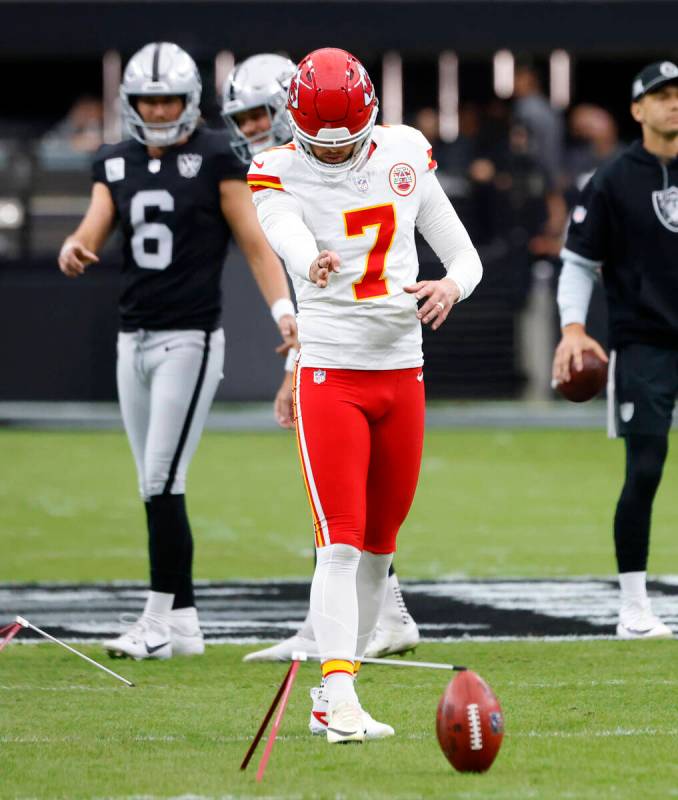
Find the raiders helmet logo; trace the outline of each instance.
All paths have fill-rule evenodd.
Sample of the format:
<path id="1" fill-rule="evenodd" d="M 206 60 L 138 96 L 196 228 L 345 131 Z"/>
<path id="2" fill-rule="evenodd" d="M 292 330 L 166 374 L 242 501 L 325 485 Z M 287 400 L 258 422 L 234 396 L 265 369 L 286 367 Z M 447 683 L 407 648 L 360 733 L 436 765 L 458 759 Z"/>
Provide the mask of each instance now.
<path id="1" fill-rule="evenodd" d="M 202 156 L 199 154 L 188 154 L 181 154 L 177 156 L 177 165 L 180 175 L 185 178 L 193 178 L 197 176 L 201 167 L 202 161 Z"/>
<path id="2" fill-rule="evenodd" d="M 654 191 L 652 194 L 652 201 L 655 212 L 662 225 L 672 232 L 678 233 L 678 187 L 672 186 L 664 190 L 660 191 Z"/>

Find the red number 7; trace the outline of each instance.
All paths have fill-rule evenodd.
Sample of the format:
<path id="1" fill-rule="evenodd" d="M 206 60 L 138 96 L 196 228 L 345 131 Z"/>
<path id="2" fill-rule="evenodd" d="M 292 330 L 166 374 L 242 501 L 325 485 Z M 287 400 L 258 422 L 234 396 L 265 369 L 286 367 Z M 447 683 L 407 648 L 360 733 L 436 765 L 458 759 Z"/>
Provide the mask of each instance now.
<path id="1" fill-rule="evenodd" d="M 367 256 L 365 270 L 360 280 L 353 283 L 354 296 L 357 301 L 385 296 L 389 294 L 388 281 L 386 277 L 386 258 L 393 241 L 396 225 L 395 209 L 392 203 L 344 212 L 346 237 L 364 236 L 367 228 L 377 227 L 377 232 L 375 241 Z"/>

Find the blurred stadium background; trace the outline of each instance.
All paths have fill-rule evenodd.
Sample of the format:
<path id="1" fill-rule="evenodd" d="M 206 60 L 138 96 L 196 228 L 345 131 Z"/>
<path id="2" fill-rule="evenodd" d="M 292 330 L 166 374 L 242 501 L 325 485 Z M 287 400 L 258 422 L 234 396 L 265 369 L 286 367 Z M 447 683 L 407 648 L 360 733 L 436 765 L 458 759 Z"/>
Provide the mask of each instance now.
<path id="1" fill-rule="evenodd" d="M 203 112 L 209 124 L 219 127 L 218 89 L 232 63 L 262 50 L 285 52 L 297 61 L 308 50 L 331 43 L 348 48 L 366 63 L 377 86 L 384 122 L 417 124 L 433 142 L 441 180 L 481 252 L 486 277 L 471 301 L 455 311 L 454 320 L 435 335 L 426 335 L 428 393 L 430 397 L 485 399 L 551 399 L 548 370 L 557 332 L 554 292 L 561 238 L 577 187 L 601 161 L 637 135 L 628 113 L 630 79 L 643 64 L 674 54 L 678 4 L 656 0 L 464 0 L 327 2 L 194 0 L 190 3 L 61 0 L 57 2 L 0 2 L 0 69 L 4 79 L 0 115 L 0 333 L 2 370 L 0 401 L 113 401 L 118 254 L 111 241 L 101 265 L 89 270 L 86 280 L 71 282 L 59 274 L 55 258 L 64 236 L 74 229 L 88 202 L 90 156 L 102 141 L 117 141 L 121 134 L 117 92 L 122 67 L 133 52 L 149 40 L 171 40 L 186 48 L 200 64 L 204 83 Z M 231 252 L 224 282 L 224 321 L 229 345 L 226 376 L 217 398 L 221 400 L 270 400 L 279 380 L 280 364 L 272 352 L 276 334 L 239 253 Z M 591 310 L 591 330 L 604 338 L 604 313 L 598 296 Z M 435 275 L 435 258 L 421 245 L 422 274 Z"/>
<path id="2" fill-rule="evenodd" d="M 400 730 L 378 760 L 372 750 L 332 753 L 306 734 L 312 669 L 303 672 L 264 791 L 310 797 L 596 800 L 676 797 L 676 643 L 599 641 L 613 634 L 617 611 L 616 582 L 613 575 L 612 515 L 623 472 L 622 445 L 605 445 L 602 402 L 576 408 L 556 398 L 550 387 L 550 364 L 558 333 L 555 292 L 560 244 L 577 189 L 599 163 L 639 134 L 628 113 L 631 78 L 647 62 L 678 57 L 678 2 L 665 0 L 0 0 L 0 447 L 0 627 L 20 612 L 59 635 L 92 640 L 114 625 L 119 611 L 138 611 L 147 569 L 143 521 L 131 459 L 115 403 L 118 249 L 114 240 L 83 280 L 69 281 L 57 269 L 57 250 L 88 205 L 92 152 L 121 135 L 117 96 L 122 67 L 147 41 L 172 40 L 193 54 L 203 75 L 203 113 L 209 125 L 220 127 L 218 89 L 233 62 L 262 51 L 283 52 L 295 60 L 319 46 L 345 46 L 365 62 L 376 85 L 384 122 L 417 124 L 432 141 L 441 181 L 479 249 L 486 273 L 480 287 L 435 336 L 425 331 L 427 393 L 432 402 L 420 488 L 400 544 L 397 566 L 426 641 L 415 657 L 469 664 L 490 680 L 507 711 L 507 740 L 496 766 L 485 776 L 453 776 L 436 748 L 432 718 L 443 684 L 438 675 L 361 674 L 361 695 Z M 54 647 L 8 647 L 0 656 L 1 797 L 229 797 L 258 795 L 250 776 L 236 771 L 250 734 L 281 677 L 279 664 L 240 665 L 245 645 L 211 646 L 203 659 L 124 663 L 124 673 L 139 686 L 129 696 Z M 216 411 L 193 464 L 188 492 L 196 536 L 197 595 L 210 641 L 249 642 L 292 632 L 305 613 L 311 561 L 309 518 L 291 435 L 260 430 L 275 427 L 270 406 L 283 369 L 274 353 L 277 332 L 238 251 L 232 248 L 223 282 L 227 362 Z M 675 502 L 675 446 L 653 518 L 651 571 L 657 612 L 676 627 L 678 509 Z M 249 580 L 273 592 L 259 607 L 233 598 Z M 605 314 L 599 291 L 592 302 L 589 330 L 604 342 Z M 421 274 L 436 275 L 436 261 L 421 243 Z M 273 579 L 283 579 L 292 600 L 281 606 Z M 71 429 L 113 427 L 113 433 Z M 245 429 L 225 436 L 213 428 Z"/>

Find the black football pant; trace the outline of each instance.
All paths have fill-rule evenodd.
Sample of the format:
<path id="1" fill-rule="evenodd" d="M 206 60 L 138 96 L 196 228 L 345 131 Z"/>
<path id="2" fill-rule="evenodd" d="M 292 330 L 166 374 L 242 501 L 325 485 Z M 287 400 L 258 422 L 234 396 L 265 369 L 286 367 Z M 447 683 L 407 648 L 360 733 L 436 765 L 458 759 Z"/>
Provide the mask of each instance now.
<path id="1" fill-rule="evenodd" d="M 625 436 L 626 456 L 626 467 L 625 482 L 617 505 L 614 522 L 614 536 L 618 569 L 619 573 L 646 571 L 647 567 L 652 507 L 655 495 L 660 482 L 668 450 L 668 437 L 659 435 L 630 434 Z"/>

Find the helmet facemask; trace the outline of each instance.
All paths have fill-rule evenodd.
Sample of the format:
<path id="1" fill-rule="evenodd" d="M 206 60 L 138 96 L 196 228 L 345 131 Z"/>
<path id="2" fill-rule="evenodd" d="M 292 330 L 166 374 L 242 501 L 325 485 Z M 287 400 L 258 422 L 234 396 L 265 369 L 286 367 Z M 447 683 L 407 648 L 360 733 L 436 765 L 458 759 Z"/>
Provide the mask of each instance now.
<path id="1" fill-rule="evenodd" d="M 244 134 L 236 120 L 235 115 L 252 109 L 239 107 L 231 110 L 230 106 L 236 106 L 237 100 L 230 103 L 225 103 L 222 115 L 227 128 L 232 148 L 239 159 L 244 163 L 249 163 L 252 157 L 269 148 L 286 142 L 290 140 L 291 134 L 284 107 L 280 108 L 273 108 L 268 104 L 255 107 L 263 107 L 268 117 L 269 127 L 250 136 Z"/>
<path id="2" fill-rule="evenodd" d="M 292 115 L 288 110 L 288 118 L 295 143 L 304 158 L 314 172 L 322 177 L 326 182 L 335 183 L 343 181 L 350 172 L 361 169 L 367 161 L 372 133 L 378 112 L 378 103 L 375 102 L 369 121 L 361 130 L 353 134 L 346 128 L 321 128 L 314 136 L 303 131 L 296 123 Z M 343 147 L 351 144 L 355 146 L 349 158 L 342 162 L 334 164 L 323 162 L 314 154 L 311 145 L 318 147 Z"/>
<path id="3" fill-rule="evenodd" d="M 181 97 L 184 104 L 184 108 L 181 114 L 176 120 L 160 123 L 144 121 L 136 106 L 137 101 L 144 95 L 128 95 L 121 90 L 121 98 L 125 123 L 131 136 L 146 146 L 163 147 L 171 146 L 190 135 L 196 127 L 200 114 L 199 108 L 190 108 L 190 97 L 185 95 L 169 95 Z"/>

